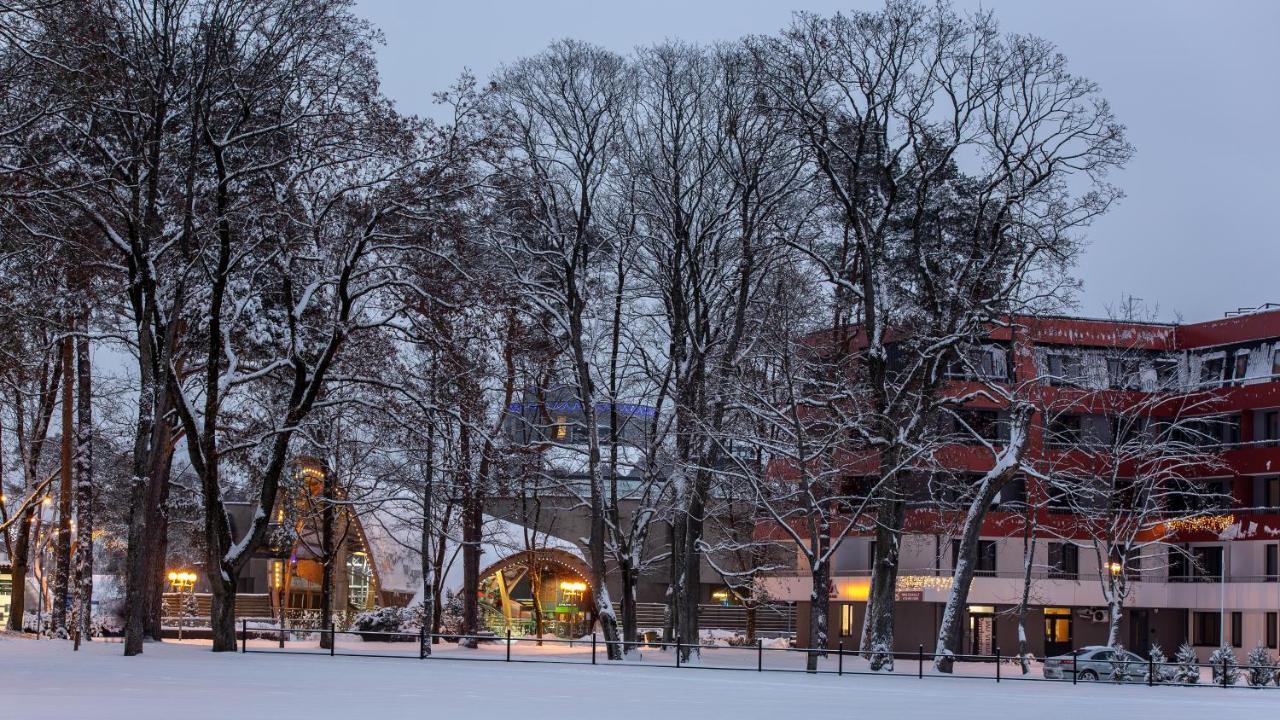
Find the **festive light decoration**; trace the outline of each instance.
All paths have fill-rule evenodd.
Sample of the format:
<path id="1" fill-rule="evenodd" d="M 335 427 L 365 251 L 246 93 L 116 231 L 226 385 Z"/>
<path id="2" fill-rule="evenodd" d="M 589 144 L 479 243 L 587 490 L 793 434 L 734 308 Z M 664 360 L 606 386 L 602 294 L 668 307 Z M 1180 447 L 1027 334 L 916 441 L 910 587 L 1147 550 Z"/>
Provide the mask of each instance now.
<path id="1" fill-rule="evenodd" d="M 584 592 L 587 588 L 586 584 L 582 582 L 564 581 L 559 584 L 561 589 L 568 592 Z"/>
<path id="2" fill-rule="evenodd" d="M 1171 520 L 1165 523 L 1166 530 L 1173 532 L 1205 532 L 1220 533 L 1236 523 L 1236 518 L 1230 514 L 1200 516 Z"/>
<path id="3" fill-rule="evenodd" d="M 895 585 L 896 591 L 922 591 L 927 590 L 946 591 L 952 589 L 952 576 L 927 576 L 911 575 L 909 576 L 899 576 Z"/>

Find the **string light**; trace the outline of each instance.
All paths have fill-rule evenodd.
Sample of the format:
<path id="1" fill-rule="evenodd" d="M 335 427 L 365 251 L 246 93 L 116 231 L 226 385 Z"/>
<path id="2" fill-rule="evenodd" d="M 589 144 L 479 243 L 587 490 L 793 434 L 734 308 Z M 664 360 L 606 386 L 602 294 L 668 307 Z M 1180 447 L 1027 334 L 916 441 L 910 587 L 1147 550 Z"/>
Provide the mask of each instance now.
<path id="1" fill-rule="evenodd" d="M 899 591 L 921 591 L 926 590 L 945 591 L 951 589 L 953 578 L 949 576 L 929 576 L 912 575 L 898 577 L 894 588 Z"/>
<path id="2" fill-rule="evenodd" d="M 1220 533 L 1236 523 L 1236 518 L 1230 514 L 1223 515 L 1210 515 L 1176 519 L 1165 522 L 1166 529 L 1173 532 L 1205 532 Z"/>

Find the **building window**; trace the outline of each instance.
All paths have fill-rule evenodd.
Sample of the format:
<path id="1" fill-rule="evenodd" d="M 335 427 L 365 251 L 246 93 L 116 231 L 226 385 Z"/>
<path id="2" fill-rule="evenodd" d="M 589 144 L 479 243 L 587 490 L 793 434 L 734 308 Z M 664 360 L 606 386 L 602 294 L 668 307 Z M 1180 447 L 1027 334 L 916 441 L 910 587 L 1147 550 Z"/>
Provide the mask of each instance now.
<path id="1" fill-rule="evenodd" d="M 1048 546 L 1049 577 L 1055 579 L 1069 579 L 1074 580 L 1078 578 L 1078 546 L 1070 543 L 1055 543 L 1051 542 Z"/>
<path id="2" fill-rule="evenodd" d="M 1139 360 L 1135 358 L 1107 358 L 1107 365 L 1109 386 L 1114 389 L 1139 389 L 1141 385 L 1141 366 Z"/>
<path id="3" fill-rule="evenodd" d="M 1272 611 L 1265 614 L 1265 641 L 1268 648 L 1277 648 L 1279 638 L 1278 633 L 1277 612 Z"/>
<path id="4" fill-rule="evenodd" d="M 1248 350 L 1237 351 L 1235 358 L 1233 375 L 1238 385 L 1247 377 L 1250 353 Z"/>
<path id="5" fill-rule="evenodd" d="M 853 606 L 852 604 L 843 604 L 841 607 L 840 632 L 841 636 L 848 637 L 854 635 Z"/>
<path id="6" fill-rule="evenodd" d="M 1264 412 L 1261 425 L 1262 433 L 1262 439 L 1271 441 L 1276 440 L 1280 440 L 1280 411 L 1274 410 Z"/>
<path id="7" fill-rule="evenodd" d="M 1202 360 L 1200 371 L 1200 384 L 1205 385 L 1218 385 L 1222 383 L 1226 366 L 1225 357 L 1217 357 L 1215 358 Z"/>
<path id="8" fill-rule="evenodd" d="M 1193 563 L 1191 570 L 1198 582 L 1218 582 L 1222 580 L 1223 566 L 1223 548 L 1216 546 L 1204 546 L 1200 547 L 1193 547 L 1191 551 Z"/>
<path id="9" fill-rule="evenodd" d="M 371 607 L 372 571 L 367 555 L 361 551 L 353 554 L 347 559 L 348 583 L 348 604 L 352 607 L 359 609 L 366 609 Z"/>
<path id="10" fill-rule="evenodd" d="M 1221 627 L 1221 615 L 1217 612 L 1194 612 L 1193 617 L 1193 644 L 1197 646 L 1217 646 L 1222 642 Z"/>
<path id="11" fill-rule="evenodd" d="M 994 410 L 964 410 L 957 413 L 954 425 L 956 433 L 960 436 L 957 442 L 966 443 L 977 443 L 979 439 L 992 443 L 1006 443 L 1005 428 L 998 411 Z"/>
<path id="12" fill-rule="evenodd" d="M 1046 356 L 1046 367 L 1048 374 L 1048 382 L 1052 385 L 1076 385 L 1081 381 L 1083 374 L 1081 358 L 1079 356 L 1057 353 L 1051 353 Z"/>
<path id="13" fill-rule="evenodd" d="M 974 576 L 985 576 L 992 577 L 997 574 L 996 551 L 996 541 L 979 540 L 974 571 Z M 952 540 L 952 568 L 957 567 L 960 545 L 960 540 Z"/>
<path id="14" fill-rule="evenodd" d="M 1078 415 L 1060 414 L 1051 418 L 1047 427 L 1048 438 L 1047 442 L 1054 445 L 1069 446 L 1081 444 L 1083 437 L 1083 427 L 1082 416 Z"/>
<path id="15" fill-rule="evenodd" d="M 1270 477 L 1261 479 L 1260 484 L 1260 492 L 1255 505 L 1262 508 L 1275 508 L 1280 507 L 1280 476 L 1275 477 Z"/>
<path id="16" fill-rule="evenodd" d="M 1269 544 L 1264 547 L 1265 557 L 1264 570 L 1266 581 L 1271 582 L 1276 582 L 1280 577 L 1280 545 L 1274 544 Z"/>
<path id="17" fill-rule="evenodd" d="M 1156 376 L 1157 389 L 1167 390 L 1172 388 L 1178 384 L 1179 364 L 1177 358 L 1157 358 L 1153 363 Z"/>
<path id="18" fill-rule="evenodd" d="M 1231 614 L 1231 642 L 1232 646 L 1238 648 L 1242 647 L 1243 641 L 1242 619 L 1243 613 L 1234 610 Z"/>
<path id="19" fill-rule="evenodd" d="M 1273 352 L 1273 356 L 1271 374 L 1272 379 L 1280 379 L 1280 342 L 1277 342 Z"/>

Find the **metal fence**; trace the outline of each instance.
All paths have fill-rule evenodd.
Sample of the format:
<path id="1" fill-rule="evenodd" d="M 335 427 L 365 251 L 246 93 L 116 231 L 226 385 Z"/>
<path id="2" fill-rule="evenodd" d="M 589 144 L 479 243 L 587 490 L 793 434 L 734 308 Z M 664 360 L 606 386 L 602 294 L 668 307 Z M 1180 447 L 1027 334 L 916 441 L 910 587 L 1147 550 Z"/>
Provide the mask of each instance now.
<path id="1" fill-rule="evenodd" d="M 1280 689 L 1280 666 L 1219 663 L 1135 662 L 1111 663 L 1126 666 L 1120 677 L 1092 680 L 1089 672 L 1072 667 L 1062 668 L 1063 678 L 1038 677 L 1022 673 L 1018 656 L 1002 655 L 998 647 L 993 655 L 951 655 L 956 664 L 951 673 L 934 672 L 931 665 L 938 656 L 919 647 L 916 652 L 893 652 L 893 670 L 869 670 L 860 652 L 843 648 L 823 649 L 766 646 L 762 639 L 751 645 L 723 646 L 698 645 L 699 661 L 691 663 L 684 658 L 691 645 L 682 641 L 618 642 L 625 657 L 631 649 L 660 650 L 662 662 L 609 661 L 607 644 L 595 634 L 579 639 L 518 637 L 514 636 L 430 634 L 423 632 L 374 632 L 330 629 L 313 631 L 311 635 L 327 636 L 328 643 L 300 642 L 290 630 L 251 628 L 243 621 L 238 636 L 242 653 L 517 663 L 597 665 L 612 667 L 668 667 L 706 670 L 795 673 L 843 676 L 869 675 L 919 679 L 936 678 L 979 680 L 990 682 L 1049 682 L 1076 685 L 1112 684 L 1119 685 Z M 338 647 L 342 636 L 403 643 L 408 646 L 403 653 L 359 651 Z M 493 652 L 465 654 L 441 652 L 443 645 L 471 640 L 477 647 L 490 646 Z M 1176 669 L 1210 670 L 1209 682 L 1180 682 L 1172 679 Z M 562 646 L 568 652 L 558 655 L 512 653 L 517 642 L 539 648 Z M 1268 682 L 1258 686 L 1247 682 L 1251 671 L 1258 671 Z M 786 659 L 805 660 L 805 666 L 787 666 Z M 734 662 L 713 662 L 732 655 Z M 250 648 L 250 638 L 262 643 Z"/>

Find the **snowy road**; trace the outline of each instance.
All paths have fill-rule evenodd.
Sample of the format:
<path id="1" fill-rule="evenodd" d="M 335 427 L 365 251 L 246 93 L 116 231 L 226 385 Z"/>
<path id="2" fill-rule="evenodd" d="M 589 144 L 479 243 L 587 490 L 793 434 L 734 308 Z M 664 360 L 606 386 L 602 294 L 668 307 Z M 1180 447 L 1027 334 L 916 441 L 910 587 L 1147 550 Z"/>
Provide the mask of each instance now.
<path id="1" fill-rule="evenodd" d="M 510 717 L 525 720 L 587 716 L 622 719 L 761 718 L 784 720 L 800 716 L 905 718 L 1078 717 L 1124 717 L 1193 718 L 1270 715 L 1280 703 L 1280 692 L 1243 689 L 1117 687 L 1104 684 L 1004 683 L 937 678 L 807 676 L 802 674 L 696 671 L 650 666 L 610 667 L 606 666 L 406 661 L 401 659 L 214 654 L 194 645 L 148 645 L 144 657 L 123 659 L 118 644 L 90 643 L 77 656 L 66 643 L 0 637 L 0 691 L 5 697 L 6 716 L 18 718 L 127 718 L 133 720 L 227 718 L 371 718 Z"/>

